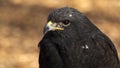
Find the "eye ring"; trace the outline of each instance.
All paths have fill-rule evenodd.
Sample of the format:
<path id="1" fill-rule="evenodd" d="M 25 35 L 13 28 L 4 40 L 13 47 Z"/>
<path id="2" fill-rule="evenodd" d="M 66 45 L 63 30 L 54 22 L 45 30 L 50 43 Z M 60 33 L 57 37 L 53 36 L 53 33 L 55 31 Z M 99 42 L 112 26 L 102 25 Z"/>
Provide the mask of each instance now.
<path id="1" fill-rule="evenodd" d="M 62 22 L 64 26 L 66 26 L 70 25 L 70 21 L 68 20 L 66 20 Z"/>

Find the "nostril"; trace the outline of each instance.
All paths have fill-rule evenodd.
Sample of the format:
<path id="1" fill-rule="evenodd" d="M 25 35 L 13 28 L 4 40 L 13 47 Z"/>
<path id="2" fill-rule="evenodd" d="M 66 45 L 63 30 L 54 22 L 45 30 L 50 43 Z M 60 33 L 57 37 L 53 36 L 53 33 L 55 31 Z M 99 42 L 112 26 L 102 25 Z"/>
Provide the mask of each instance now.
<path id="1" fill-rule="evenodd" d="M 55 23 L 51 25 L 54 27 L 56 27 L 58 25 Z"/>

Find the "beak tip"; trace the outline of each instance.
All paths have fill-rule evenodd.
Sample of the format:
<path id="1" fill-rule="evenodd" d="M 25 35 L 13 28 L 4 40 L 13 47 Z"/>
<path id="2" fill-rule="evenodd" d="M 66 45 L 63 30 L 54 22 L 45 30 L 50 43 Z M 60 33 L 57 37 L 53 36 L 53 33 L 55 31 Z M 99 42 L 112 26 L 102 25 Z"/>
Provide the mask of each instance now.
<path id="1" fill-rule="evenodd" d="M 43 31 L 44 34 L 48 32 L 49 31 L 49 27 L 47 26 L 46 25 Z"/>

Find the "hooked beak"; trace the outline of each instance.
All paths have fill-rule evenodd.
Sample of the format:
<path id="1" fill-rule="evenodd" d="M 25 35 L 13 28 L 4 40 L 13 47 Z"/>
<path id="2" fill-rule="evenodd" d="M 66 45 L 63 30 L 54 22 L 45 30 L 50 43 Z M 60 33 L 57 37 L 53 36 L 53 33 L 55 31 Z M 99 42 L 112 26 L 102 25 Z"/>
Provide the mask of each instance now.
<path id="1" fill-rule="evenodd" d="M 64 28 L 60 27 L 60 25 L 56 23 L 54 23 L 51 21 L 49 21 L 45 27 L 44 29 L 44 33 L 47 33 L 49 31 L 62 30 L 64 30 Z"/>

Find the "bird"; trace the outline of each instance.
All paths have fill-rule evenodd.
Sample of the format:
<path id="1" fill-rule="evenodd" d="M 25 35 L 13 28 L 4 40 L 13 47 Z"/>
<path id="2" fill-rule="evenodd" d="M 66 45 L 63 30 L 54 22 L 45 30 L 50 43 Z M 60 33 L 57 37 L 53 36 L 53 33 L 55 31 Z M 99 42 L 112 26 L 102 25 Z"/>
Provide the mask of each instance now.
<path id="1" fill-rule="evenodd" d="M 42 39 L 39 43 L 38 46 L 40 50 L 39 55 L 39 68 L 119 68 L 119 60 L 117 51 L 113 43 L 107 35 L 106 35 L 95 25 L 82 13 L 78 10 L 74 8 L 70 7 L 63 7 L 54 10 L 49 14 L 47 19 L 46 22 L 47 22 L 44 27 L 43 31 L 44 35 Z"/>

